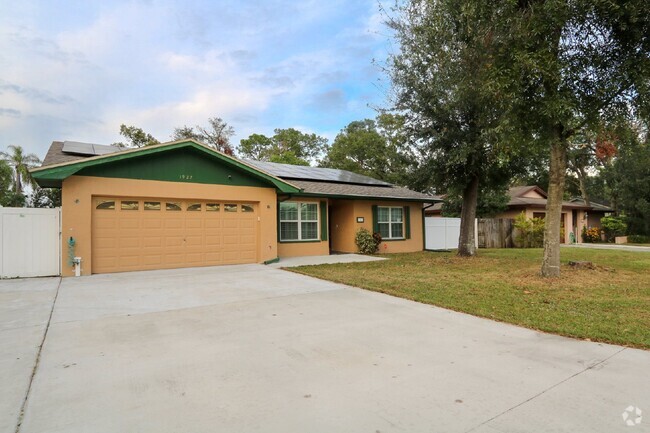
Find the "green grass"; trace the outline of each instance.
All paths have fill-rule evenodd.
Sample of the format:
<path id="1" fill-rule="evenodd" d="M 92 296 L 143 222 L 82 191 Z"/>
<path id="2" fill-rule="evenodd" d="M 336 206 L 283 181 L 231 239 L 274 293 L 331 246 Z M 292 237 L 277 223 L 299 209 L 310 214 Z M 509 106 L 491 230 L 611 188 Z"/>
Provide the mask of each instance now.
<path id="1" fill-rule="evenodd" d="M 427 252 L 387 255 L 391 260 L 360 263 L 308 266 L 290 269 L 295 272 L 475 315 L 560 335 L 650 349 L 650 253 L 608 250 L 568 249 L 562 249 L 562 277 L 553 279 L 539 277 L 542 253 L 541 249 L 502 249 L 480 250 L 478 258 L 459 258 L 453 253 Z M 570 260 L 584 260 L 593 262 L 597 269 L 591 270 L 570 268 L 566 263 Z"/>

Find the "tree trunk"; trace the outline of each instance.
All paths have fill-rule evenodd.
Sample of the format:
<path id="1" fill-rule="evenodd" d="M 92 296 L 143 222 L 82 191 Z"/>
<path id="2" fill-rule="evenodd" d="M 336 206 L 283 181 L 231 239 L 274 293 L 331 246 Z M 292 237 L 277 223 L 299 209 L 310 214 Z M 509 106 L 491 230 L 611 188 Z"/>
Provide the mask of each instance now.
<path id="1" fill-rule="evenodd" d="M 461 214 L 461 220 L 459 241 L 458 254 L 460 256 L 467 257 L 476 255 L 475 223 L 479 184 L 479 180 L 478 176 L 474 175 L 467 184 L 463 192 L 463 200 Z"/>
<path id="2" fill-rule="evenodd" d="M 562 204 L 566 171 L 567 157 L 566 144 L 559 133 L 551 148 L 548 195 L 546 209 L 544 239 L 544 248 L 543 261 L 541 271 L 542 276 L 547 277 L 560 277 L 560 243 Z"/>
<path id="3" fill-rule="evenodd" d="M 22 186 L 21 177 L 17 168 L 15 170 L 15 186 L 14 184 L 16 194 L 21 194 L 22 192 Z"/>
<path id="4" fill-rule="evenodd" d="M 586 178 L 587 174 L 585 173 L 584 169 L 580 168 L 577 171 L 578 178 L 579 182 L 579 188 L 581 192 L 581 194 L 586 206 L 589 207 L 591 206 L 590 202 L 590 198 L 586 187 Z"/>

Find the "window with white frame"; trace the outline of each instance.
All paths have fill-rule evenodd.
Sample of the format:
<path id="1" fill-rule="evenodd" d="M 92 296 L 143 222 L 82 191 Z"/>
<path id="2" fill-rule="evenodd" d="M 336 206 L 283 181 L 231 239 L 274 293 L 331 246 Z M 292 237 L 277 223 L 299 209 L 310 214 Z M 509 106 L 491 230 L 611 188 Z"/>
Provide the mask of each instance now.
<path id="1" fill-rule="evenodd" d="M 318 203 L 288 202 L 280 202 L 280 241 L 297 241 L 318 240 Z"/>
<path id="2" fill-rule="evenodd" d="M 404 234 L 403 218 L 404 211 L 402 207 L 377 207 L 377 220 L 379 232 L 383 239 L 404 239 Z"/>

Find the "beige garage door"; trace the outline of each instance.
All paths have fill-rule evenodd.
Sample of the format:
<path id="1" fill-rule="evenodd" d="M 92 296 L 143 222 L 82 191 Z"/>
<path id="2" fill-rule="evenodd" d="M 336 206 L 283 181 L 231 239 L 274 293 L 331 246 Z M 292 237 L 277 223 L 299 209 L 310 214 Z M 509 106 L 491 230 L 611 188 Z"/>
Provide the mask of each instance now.
<path id="1" fill-rule="evenodd" d="M 235 202 L 162 199 L 114 198 L 94 198 L 92 221 L 92 273 L 104 273 L 143 270 L 250 263 L 257 262 L 258 240 L 257 226 L 258 206 L 254 203 L 239 203 Z"/>

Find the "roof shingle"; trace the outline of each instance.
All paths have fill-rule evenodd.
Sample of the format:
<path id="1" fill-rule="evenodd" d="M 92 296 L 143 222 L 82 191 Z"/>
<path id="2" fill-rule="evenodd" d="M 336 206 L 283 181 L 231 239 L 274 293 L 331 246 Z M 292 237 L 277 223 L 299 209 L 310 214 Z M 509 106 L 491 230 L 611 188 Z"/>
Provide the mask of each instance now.
<path id="1" fill-rule="evenodd" d="M 64 142 L 58 141 L 53 141 L 41 165 L 41 167 L 74 161 L 84 159 L 88 157 L 87 155 L 77 155 L 68 153 L 64 153 L 62 150 Z"/>
<path id="2" fill-rule="evenodd" d="M 330 196 L 340 196 L 364 198 L 379 198 L 433 202 L 440 201 L 439 198 L 400 187 L 392 186 L 383 186 L 363 185 L 339 183 L 298 180 L 291 180 L 292 183 L 304 190 L 304 193 L 317 195 Z"/>
<path id="3" fill-rule="evenodd" d="M 314 167 L 308 167 L 306 175 L 313 176 L 315 171 L 320 176 L 319 171 L 324 170 L 331 176 L 331 171 L 336 171 L 338 181 L 322 180 L 303 180 L 292 177 L 301 170 L 289 170 L 286 164 L 268 163 L 262 163 L 244 160 L 244 162 L 262 171 L 266 171 L 275 176 L 303 190 L 305 194 L 314 195 L 359 198 L 373 198 L 403 200 L 420 201 L 430 203 L 440 201 L 438 197 L 432 196 L 389 184 L 342 170 L 325 169 Z M 63 150 L 64 142 L 54 141 L 49 149 L 41 167 L 87 159 L 89 155 L 74 154 Z M 282 176 L 282 169 L 293 176 Z"/>
<path id="4" fill-rule="evenodd" d="M 547 203 L 547 198 L 540 198 L 526 197 L 523 195 L 532 190 L 537 190 L 541 195 L 546 196 L 546 192 L 535 186 L 519 186 L 509 188 L 508 195 L 510 198 L 507 206 L 511 209 L 530 207 L 539 208 L 545 208 Z M 597 211 L 612 211 L 612 209 L 602 204 L 592 202 L 591 206 L 587 206 L 583 199 L 575 199 L 571 201 L 562 201 L 562 209 L 579 209 Z M 427 209 L 427 213 L 440 213 L 442 210 L 442 203 L 438 203 Z"/>

